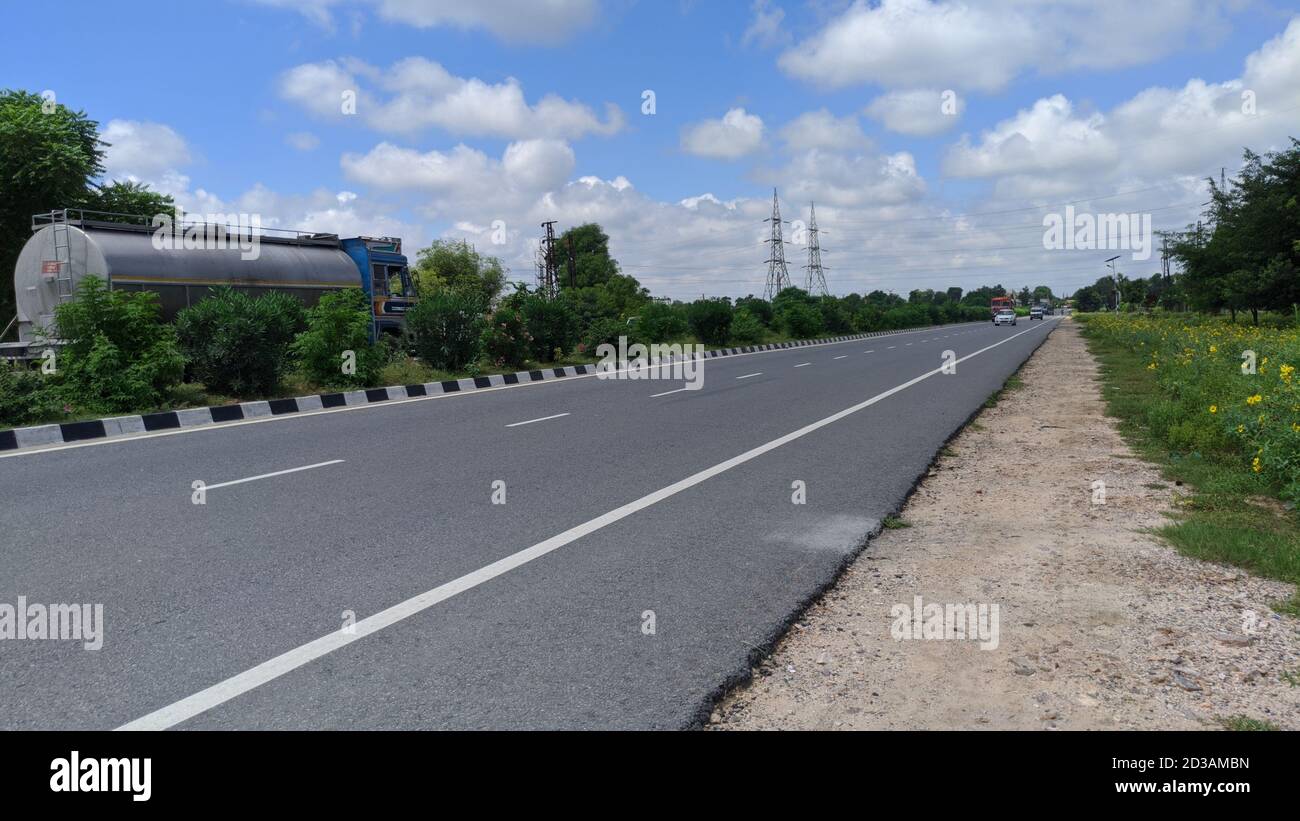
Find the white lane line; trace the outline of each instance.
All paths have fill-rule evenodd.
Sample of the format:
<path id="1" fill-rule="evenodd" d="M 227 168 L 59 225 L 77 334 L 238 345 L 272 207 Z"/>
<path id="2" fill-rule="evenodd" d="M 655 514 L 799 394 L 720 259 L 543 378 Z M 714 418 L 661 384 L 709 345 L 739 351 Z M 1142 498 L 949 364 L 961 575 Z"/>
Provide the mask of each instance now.
<path id="1" fill-rule="evenodd" d="M 513 428 L 565 417 L 571 415 L 571 413 L 563 413 L 554 415 L 526 421 L 506 425 L 507 428 Z"/>
<path id="2" fill-rule="evenodd" d="M 847 358 L 846 354 L 845 356 L 840 356 L 834 357 L 834 360 L 839 361 L 837 360 L 842 360 Z"/>
<path id="3" fill-rule="evenodd" d="M 692 475 L 527 548 L 402 602 L 353 624 L 350 632 L 339 630 L 302 645 L 174 703 L 117 728 L 121 730 L 165 730 L 220 705 L 364 637 L 377 632 L 532 561 L 754 459 L 854 414 L 941 372 L 950 364 L 946 364 L 859 403 Z M 968 360 L 1036 329 L 1031 327 L 957 360 L 955 364 Z"/>
<path id="4" fill-rule="evenodd" d="M 891 349 L 896 349 L 897 346 L 888 346 L 888 349 L 893 350 Z"/>
<path id="5" fill-rule="evenodd" d="M 800 368 L 809 366 L 812 363 L 800 363 L 802 364 L 795 365 L 794 368 Z"/>
<path id="6" fill-rule="evenodd" d="M 222 483 L 205 485 L 204 489 L 208 491 L 255 481 L 314 469 L 342 463 L 346 460 L 338 459 L 306 466 L 273 472 Z"/>
<path id="7" fill-rule="evenodd" d="M 737 380 L 741 380 L 750 378 L 762 375 L 763 372 L 754 373 L 741 376 L 735 377 Z"/>
<path id="8" fill-rule="evenodd" d="M 653 395 L 649 398 L 658 398 L 686 391 L 691 389 L 686 387 L 678 389 L 669 391 Z"/>

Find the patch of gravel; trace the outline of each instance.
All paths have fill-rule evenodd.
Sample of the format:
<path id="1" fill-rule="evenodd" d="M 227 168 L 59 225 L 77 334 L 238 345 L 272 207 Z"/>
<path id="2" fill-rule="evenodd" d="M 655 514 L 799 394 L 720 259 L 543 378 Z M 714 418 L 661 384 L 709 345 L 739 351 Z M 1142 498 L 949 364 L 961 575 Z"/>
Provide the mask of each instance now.
<path id="1" fill-rule="evenodd" d="M 1244 715 L 1300 730 L 1300 690 L 1282 678 L 1285 671 L 1300 676 L 1300 622 L 1269 608 L 1292 594 L 1292 586 L 1253 577 L 1239 570 L 1183 557 L 1148 533 L 1167 522 L 1175 491 L 1155 468 L 1136 458 L 1105 416 L 1095 365 L 1074 322 L 1065 321 L 1027 363 L 1020 375 L 1023 382 L 960 434 L 917 490 L 901 516 L 911 528 L 883 531 L 755 671 L 753 681 L 723 698 L 712 715 L 711 729 L 1204 729 L 1227 716 Z M 927 603 L 999 605 L 999 645 L 986 651 L 974 640 L 894 640 L 892 606 L 913 604 L 916 595 Z M 1105 482 L 1105 505 L 1094 504 L 1094 482 Z"/>

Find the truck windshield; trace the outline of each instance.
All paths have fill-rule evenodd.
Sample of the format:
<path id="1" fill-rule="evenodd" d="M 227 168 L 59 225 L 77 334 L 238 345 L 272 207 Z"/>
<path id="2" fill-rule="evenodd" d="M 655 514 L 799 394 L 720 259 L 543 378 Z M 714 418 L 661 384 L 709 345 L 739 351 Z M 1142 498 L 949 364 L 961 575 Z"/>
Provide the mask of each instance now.
<path id="1" fill-rule="evenodd" d="M 414 296 L 410 285 L 408 272 L 406 266 L 396 265 L 375 264 L 372 268 L 374 292 L 378 296 L 405 297 Z"/>

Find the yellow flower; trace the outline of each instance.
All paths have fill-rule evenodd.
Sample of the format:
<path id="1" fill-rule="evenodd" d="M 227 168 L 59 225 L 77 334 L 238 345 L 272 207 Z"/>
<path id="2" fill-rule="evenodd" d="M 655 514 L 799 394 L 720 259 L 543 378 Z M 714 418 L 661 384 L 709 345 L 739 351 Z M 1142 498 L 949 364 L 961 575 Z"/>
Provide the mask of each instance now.
<path id="1" fill-rule="evenodd" d="M 1211 405 L 1208 411 L 1212 414 L 1217 414 L 1217 409 L 1218 411 L 1217 405 Z"/>
<path id="2" fill-rule="evenodd" d="M 1255 457 L 1252 462 L 1252 468 L 1254 472 L 1259 473 L 1262 471 L 1262 467 L 1261 462 L 1259 457 Z"/>
<path id="3" fill-rule="evenodd" d="M 1210 353 L 1217 353 L 1217 346 L 1213 345 L 1211 345 L 1209 349 Z"/>
<path id="4" fill-rule="evenodd" d="M 1245 430 L 1244 425 L 1238 425 L 1236 430 L 1238 434 L 1242 434 Z"/>
<path id="5" fill-rule="evenodd" d="M 1262 401 L 1262 396 L 1259 394 L 1254 395 L 1246 399 L 1248 406 L 1254 406 Z"/>

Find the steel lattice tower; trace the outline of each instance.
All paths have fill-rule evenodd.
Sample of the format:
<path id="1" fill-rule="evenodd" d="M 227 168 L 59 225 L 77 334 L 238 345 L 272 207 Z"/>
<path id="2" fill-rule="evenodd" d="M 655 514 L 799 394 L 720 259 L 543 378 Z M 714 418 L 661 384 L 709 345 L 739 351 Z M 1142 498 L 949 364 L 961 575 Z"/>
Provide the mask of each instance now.
<path id="1" fill-rule="evenodd" d="M 774 187 L 773 198 L 773 216 L 764 222 L 771 222 L 771 236 L 767 241 L 771 246 L 770 255 L 767 261 L 769 265 L 765 297 L 769 301 L 782 290 L 792 284 L 790 278 L 784 252 L 785 242 L 783 238 L 782 226 L 783 222 L 780 215 L 777 192 Z"/>
<path id="2" fill-rule="evenodd" d="M 803 266 L 807 272 L 806 281 L 806 290 L 811 294 L 822 296 L 829 295 L 824 273 L 821 257 L 821 249 L 815 211 L 815 203 L 810 203 L 810 222 L 807 230 L 809 239 L 808 246 L 808 264 Z"/>

